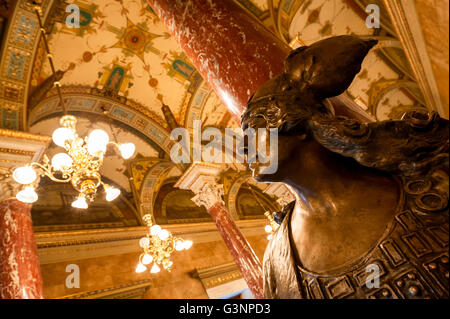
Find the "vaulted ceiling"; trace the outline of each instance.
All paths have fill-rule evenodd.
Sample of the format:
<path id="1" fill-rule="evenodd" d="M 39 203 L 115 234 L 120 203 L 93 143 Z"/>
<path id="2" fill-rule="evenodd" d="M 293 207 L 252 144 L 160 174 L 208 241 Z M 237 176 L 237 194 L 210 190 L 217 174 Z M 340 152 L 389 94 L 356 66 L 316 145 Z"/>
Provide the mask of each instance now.
<path id="1" fill-rule="evenodd" d="M 213 93 L 145 0 L 77 0 L 57 1 L 45 0 L 44 5 L 46 16 L 45 25 L 56 69 L 63 72 L 61 82 L 66 105 L 79 118 L 78 129 L 83 136 L 93 127 L 100 127 L 119 141 L 131 141 L 137 145 L 137 156 L 131 161 L 124 161 L 112 151 L 108 155 L 101 174 L 123 190 L 123 202 L 134 202 L 130 210 L 140 219 L 142 201 L 150 200 L 150 206 L 165 201 L 158 196 L 160 189 L 168 194 L 177 191 L 171 187 L 186 167 L 171 164 L 169 157 L 171 129 L 178 126 L 192 129 L 194 120 L 201 120 L 203 127 L 239 127 L 238 123 L 232 118 L 219 98 Z M 359 74 L 348 91 L 349 96 L 377 120 L 399 119 L 406 110 L 426 107 L 425 101 L 395 28 L 384 5 L 384 1 L 344 0 L 234 0 L 246 11 L 260 20 L 264 25 L 294 48 L 334 35 L 349 34 L 376 38 L 381 42 L 367 57 Z M 53 79 L 48 80 L 51 75 L 43 41 L 35 42 L 38 32 L 32 13 L 25 0 L 20 0 L 16 12 L 23 14 L 5 35 L 6 43 L 2 65 L 2 127 L 22 128 L 34 133 L 50 135 L 58 125 L 58 119 L 61 114 L 56 93 L 52 86 Z M 381 12 L 381 28 L 367 28 L 365 7 L 369 4 L 379 5 Z M 81 9 L 80 28 L 71 28 L 66 24 L 68 4 L 75 4 Z M 26 49 L 30 51 L 23 63 L 22 75 L 10 72 L 11 61 L 17 60 Z M 50 155 L 59 151 L 53 144 L 48 151 Z M 4 16 L 11 16 L 13 9 L 9 7 Z"/>

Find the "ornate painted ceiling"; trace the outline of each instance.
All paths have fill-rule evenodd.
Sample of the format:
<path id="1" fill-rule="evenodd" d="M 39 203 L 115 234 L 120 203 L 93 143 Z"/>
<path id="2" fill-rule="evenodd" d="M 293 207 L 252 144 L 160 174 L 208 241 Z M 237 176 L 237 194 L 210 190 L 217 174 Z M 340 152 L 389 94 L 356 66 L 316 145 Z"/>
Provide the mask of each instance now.
<path id="1" fill-rule="evenodd" d="M 124 216 L 131 220 L 131 212 L 154 212 L 155 205 L 161 208 L 155 213 L 162 214 L 161 207 L 165 207 L 163 195 L 184 200 L 187 195 L 171 187 L 186 167 L 171 164 L 168 156 L 171 145 L 170 132 L 173 127 L 180 126 L 192 129 L 194 120 L 201 120 L 203 127 L 237 127 L 238 123 L 231 117 L 223 104 L 203 80 L 175 41 L 171 37 L 145 0 L 75 0 L 59 1 L 45 0 L 42 11 L 46 14 L 45 24 L 56 69 L 62 73 L 61 83 L 66 105 L 79 119 L 78 131 L 84 136 L 94 126 L 105 130 L 119 141 L 131 141 L 137 145 L 137 156 L 131 161 L 123 161 L 113 152 L 109 153 L 101 174 L 123 190 L 124 201 L 130 200 L 136 204 Z M 375 37 L 381 42 L 365 60 L 362 70 L 348 91 L 349 95 L 365 110 L 379 120 L 400 118 L 405 110 L 424 107 L 424 99 L 382 1 L 345 0 L 235 0 L 241 6 L 294 48 L 334 35 L 348 34 Z M 56 93 L 52 86 L 51 73 L 42 41 L 37 42 L 38 28 L 26 0 L 19 0 L 14 23 L 6 36 L 0 79 L 2 88 L 0 98 L 2 104 L 1 127 L 28 130 L 33 133 L 51 135 L 61 114 Z M 365 7 L 371 2 L 381 7 L 381 29 L 368 29 L 365 23 L 366 16 Z M 65 23 L 67 17 L 66 6 L 73 3 L 81 9 L 80 28 L 69 28 Z M 42 222 L 45 227 L 57 212 L 47 212 L 48 220 Z M 180 207 L 172 205 L 174 210 L 169 216 L 183 215 L 174 212 Z M 113 224 L 118 214 L 105 219 Z M 49 150 L 49 156 L 58 151 L 53 145 Z M 236 199 L 240 188 L 236 188 L 232 198 Z M 203 220 L 202 212 L 198 211 L 196 216 Z M 247 205 L 249 200 L 242 200 L 243 206 Z"/>
<path id="2" fill-rule="evenodd" d="M 88 87 L 91 93 L 108 97 L 116 97 L 125 104 L 142 107 L 146 114 L 162 127 L 168 129 L 164 114 L 161 109 L 162 103 L 167 104 L 179 125 L 190 127 L 194 119 L 201 119 L 204 126 L 230 127 L 238 125 L 230 117 L 220 101 L 203 81 L 174 39 L 166 32 L 165 28 L 144 0 L 97 1 L 73 0 L 65 2 L 77 4 L 81 10 L 80 28 L 68 28 L 64 22 L 68 14 L 63 11 L 66 5 L 62 3 L 53 8 L 53 18 L 48 25 L 50 49 L 54 56 L 56 69 L 65 72 L 61 81 L 64 86 L 75 90 Z M 314 42 L 333 35 L 348 34 L 379 37 L 381 44 L 366 58 L 362 70 L 348 92 L 360 106 L 380 120 L 400 117 L 405 109 L 424 106 L 423 98 L 415 82 L 400 44 L 396 38 L 390 23 L 383 19 L 382 29 L 368 29 L 365 23 L 364 1 L 324 0 L 295 1 L 291 0 L 272 1 L 258 0 L 240 0 L 239 3 L 287 41 L 292 43 L 293 47 Z M 47 88 L 41 84 L 50 74 L 42 42 L 38 49 L 28 91 L 40 98 Z M 31 100 L 28 108 L 33 108 L 36 102 Z"/>

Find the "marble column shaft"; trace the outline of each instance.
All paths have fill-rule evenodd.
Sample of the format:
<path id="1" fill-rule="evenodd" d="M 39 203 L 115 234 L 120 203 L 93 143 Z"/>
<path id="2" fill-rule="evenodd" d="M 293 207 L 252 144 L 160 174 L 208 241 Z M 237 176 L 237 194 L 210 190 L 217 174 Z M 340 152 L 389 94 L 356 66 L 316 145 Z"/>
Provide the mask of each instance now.
<path id="1" fill-rule="evenodd" d="M 164 23 L 168 30 L 180 44 L 182 48 L 200 73 L 238 121 L 250 97 L 268 80 L 282 73 L 285 59 L 292 49 L 270 31 L 256 18 L 252 16 L 232 0 L 147 0 L 149 4 Z M 366 122 L 372 120 L 353 101 L 343 95 L 330 100 L 336 111 L 336 115 L 345 115 Z"/>
<path id="2" fill-rule="evenodd" d="M 43 298 L 43 285 L 38 256 L 36 242 L 34 236 L 30 211 L 32 205 L 23 203 L 15 199 L 0 201 L 0 299 L 39 299 Z"/>
<path id="3" fill-rule="evenodd" d="M 207 181 L 196 192 L 196 196 L 192 199 L 196 204 L 205 206 L 208 212 L 216 224 L 217 228 L 223 239 L 242 275 L 252 293 L 255 298 L 260 299 L 264 299 L 262 269 L 261 263 L 255 253 L 226 208 L 222 199 L 223 191 L 223 186 L 211 181 Z"/>
<path id="4" fill-rule="evenodd" d="M 239 229 L 229 213 L 222 203 L 218 202 L 208 209 L 208 212 L 215 222 L 219 232 L 221 235 L 234 260 L 242 274 L 249 288 L 256 299 L 264 299 L 263 286 L 262 267 L 260 262 L 255 253 L 246 239 Z"/>

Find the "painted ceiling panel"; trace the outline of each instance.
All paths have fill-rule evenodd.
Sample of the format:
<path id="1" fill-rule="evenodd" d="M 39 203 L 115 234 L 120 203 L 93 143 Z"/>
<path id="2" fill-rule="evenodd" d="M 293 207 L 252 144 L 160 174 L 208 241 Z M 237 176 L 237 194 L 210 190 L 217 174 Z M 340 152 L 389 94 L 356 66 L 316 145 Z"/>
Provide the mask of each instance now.
<path id="1" fill-rule="evenodd" d="M 385 120 L 391 118 L 398 118 L 402 116 L 404 111 L 415 107 L 419 103 L 417 98 L 403 87 L 397 85 L 398 81 L 409 74 L 409 67 L 405 64 L 406 58 L 399 53 L 400 49 L 392 48 L 384 48 L 380 51 L 381 44 L 370 51 L 363 63 L 361 70 L 347 91 L 351 97 L 365 110 L 375 115 L 378 120 Z M 309 45 L 317 41 L 333 36 L 341 35 L 378 36 L 386 30 L 370 28 L 366 25 L 365 17 L 368 17 L 359 3 L 345 0 L 310 0 L 302 1 L 295 14 L 289 13 L 292 18 L 289 30 L 289 40 L 295 40 L 297 46 L 304 45 Z M 382 98 L 387 85 L 394 86 L 389 92 L 389 98 Z M 288 0 L 281 3 L 286 5 Z M 292 9 L 297 7 L 291 4 Z M 390 45 L 395 44 L 392 40 Z M 387 15 L 382 18 L 386 20 Z M 397 54 L 389 54 L 393 52 Z"/>
<path id="2" fill-rule="evenodd" d="M 85 85 L 109 90 L 120 95 L 125 96 L 153 110 L 162 117 L 161 106 L 161 98 L 169 105 L 176 116 L 180 113 L 180 107 L 183 101 L 188 83 L 188 79 L 195 71 L 175 40 L 170 37 L 165 28 L 144 1 L 132 0 L 115 1 L 107 0 L 89 1 L 74 0 L 70 2 L 79 6 L 81 11 L 80 28 L 69 28 L 61 21 L 56 23 L 49 38 L 50 50 L 54 56 L 56 69 L 67 71 L 61 81 L 62 85 Z M 31 85 L 36 85 L 51 74 L 49 64 L 45 62 L 38 78 Z"/>

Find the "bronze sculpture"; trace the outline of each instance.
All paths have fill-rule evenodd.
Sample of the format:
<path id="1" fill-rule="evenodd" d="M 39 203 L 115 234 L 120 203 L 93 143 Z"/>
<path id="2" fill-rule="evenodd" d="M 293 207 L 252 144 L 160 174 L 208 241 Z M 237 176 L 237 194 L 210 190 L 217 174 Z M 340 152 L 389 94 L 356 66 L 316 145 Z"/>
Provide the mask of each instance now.
<path id="1" fill-rule="evenodd" d="M 260 174 L 261 163 L 250 164 L 255 179 L 260 182 L 284 182 L 297 193 L 296 200 L 288 205 L 276 216 L 281 225 L 269 243 L 264 256 L 264 292 L 266 298 L 449 298 L 448 217 L 449 122 L 436 114 L 416 111 L 405 114 L 402 120 L 363 124 L 347 118 L 334 116 L 332 108 L 323 100 L 344 93 L 360 70 L 363 59 L 377 41 L 348 36 L 339 36 L 320 41 L 308 47 L 302 47 L 292 52 L 286 60 L 284 73 L 266 83 L 250 100 L 242 119 L 242 128 L 277 128 L 279 132 L 278 172 L 270 175 Z M 378 284 L 370 284 L 369 277 L 375 268 Z"/>

